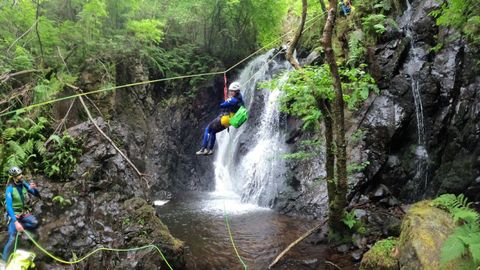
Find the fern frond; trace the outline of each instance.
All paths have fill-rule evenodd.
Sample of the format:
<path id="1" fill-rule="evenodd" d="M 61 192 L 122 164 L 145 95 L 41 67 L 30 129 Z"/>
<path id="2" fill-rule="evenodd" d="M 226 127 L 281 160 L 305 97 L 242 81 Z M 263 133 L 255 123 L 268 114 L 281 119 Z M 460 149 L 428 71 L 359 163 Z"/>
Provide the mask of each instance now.
<path id="1" fill-rule="evenodd" d="M 22 145 L 21 147 L 23 148 L 26 154 L 32 154 L 34 149 L 34 141 L 33 139 L 29 139 L 28 141 L 23 144 Z"/>
<path id="2" fill-rule="evenodd" d="M 16 134 L 16 129 L 14 128 L 8 128 L 4 130 L 2 134 L 2 138 L 5 140 L 11 140 Z"/>
<path id="3" fill-rule="evenodd" d="M 44 155 L 46 154 L 47 150 L 42 141 L 37 141 L 35 144 L 35 149 L 39 154 L 43 156 Z"/>
<path id="4" fill-rule="evenodd" d="M 13 155 L 18 157 L 18 159 L 23 160 L 25 159 L 27 155 L 25 151 L 19 143 L 15 141 L 9 141 L 8 140 L 7 145 L 9 149 L 12 154 Z"/>
<path id="5" fill-rule="evenodd" d="M 53 136 L 52 134 L 49 138 L 49 140 L 50 140 L 56 143 L 57 144 L 61 144 L 61 140 L 60 136 L 59 136 L 55 134 Z"/>
<path id="6" fill-rule="evenodd" d="M 447 263 L 460 257 L 464 255 L 466 251 L 464 243 L 460 239 L 455 233 L 451 235 L 450 235 L 444 243 L 441 249 L 441 257 L 440 264 L 443 268 Z"/>
<path id="7" fill-rule="evenodd" d="M 363 62 L 365 53 L 366 53 L 366 49 L 364 45 L 364 35 L 363 31 L 359 30 L 356 30 L 349 35 L 348 43 L 349 53 L 349 58 L 347 62 L 347 65 L 354 66 L 362 62 Z"/>

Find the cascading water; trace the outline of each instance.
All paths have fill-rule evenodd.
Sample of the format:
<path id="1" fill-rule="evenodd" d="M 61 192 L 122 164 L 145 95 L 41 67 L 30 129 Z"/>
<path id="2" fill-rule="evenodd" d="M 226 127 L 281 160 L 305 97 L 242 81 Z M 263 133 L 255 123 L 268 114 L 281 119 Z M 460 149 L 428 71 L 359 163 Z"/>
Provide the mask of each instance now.
<path id="1" fill-rule="evenodd" d="M 419 72 L 424 65 L 427 53 L 423 48 L 417 46 L 415 39 L 414 32 L 412 29 L 414 10 L 408 0 L 406 0 L 407 8 L 401 20 L 401 26 L 405 31 L 406 36 L 410 39 L 411 46 L 405 68 L 407 74 L 410 78 L 415 107 L 417 129 L 418 145 L 415 152 L 417 161 L 416 164 L 417 165 L 415 177 L 413 178 L 423 182 L 423 192 L 427 191 L 428 179 L 428 153 L 426 147 L 426 141 L 424 117 L 424 113 L 419 84 Z"/>
<path id="2" fill-rule="evenodd" d="M 224 132 L 218 136 L 218 150 L 215 163 L 216 192 L 236 196 L 241 196 L 242 201 L 268 207 L 272 206 L 275 197 L 282 182 L 285 166 L 282 155 L 286 150 L 285 139 L 281 129 L 282 118 L 280 113 L 278 100 L 281 93 L 280 89 L 273 90 L 257 89 L 257 83 L 271 79 L 273 75 L 282 70 L 288 69 L 291 65 L 286 61 L 279 61 L 273 60 L 267 64 L 274 51 L 272 50 L 249 63 L 241 73 L 239 80 L 242 84 L 242 94 L 247 107 L 250 112 L 250 119 L 238 130 L 231 129 L 230 133 Z M 287 79 L 286 74 L 280 78 L 280 82 Z"/>

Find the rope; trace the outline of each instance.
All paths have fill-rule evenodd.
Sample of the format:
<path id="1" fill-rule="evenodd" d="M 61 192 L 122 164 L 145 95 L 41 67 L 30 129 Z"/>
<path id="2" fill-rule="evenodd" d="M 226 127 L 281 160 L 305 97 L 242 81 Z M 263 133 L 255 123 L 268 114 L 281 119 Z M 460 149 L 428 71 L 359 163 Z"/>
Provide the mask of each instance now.
<path id="1" fill-rule="evenodd" d="M 228 92 L 227 85 L 227 74 L 225 71 L 224 76 L 224 100 L 227 100 L 228 97 L 227 92 Z"/>
<path id="2" fill-rule="evenodd" d="M 234 68 L 270 46 L 292 32 L 293 29 L 288 32 L 277 39 L 269 43 L 248 56 L 226 70 L 224 71 L 212 72 L 179 76 L 172 77 L 145 81 L 133 83 L 112 87 L 105 88 L 86 92 L 80 93 L 73 95 L 54 99 L 34 104 L 18 109 L 17 109 L 0 114 L 0 118 L 1 117 L 16 113 L 22 113 L 31 109 L 65 100 L 73 99 L 77 97 L 89 95 L 97 93 L 104 92 L 130 87 L 166 81 L 208 76 L 219 75 L 223 74 L 230 71 Z M 327 13 L 323 12 L 309 20 L 308 23 L 317 19 Z M 314 24 L 304 30 L 305 31 Z"/>
<path id="3" fill-rule="evenodd" d="M 268 60 L 265 64 L 267 65 L 276 58 L 279 54 L 283 52 L 285 50 L 279 50 L 279 52 L 278 52 Z M 253 79 L 261 70 L 259 70 L 255 72 L 248 80 L 244 82 L 245 85 Z M 314 24 L 313 22 L 311 25 L 303 29 L 302 34 L 312 27 Z M 323 15 L 327 13 L 326 12 L 324 12 L 319 15 Z M 317 17 L 318 19 L 318 16 Z"/>
<path id="4" fill-rule="evenodd" d="M 229 223 L 228 219 L 228 215 L 224 204 L 224 213 L 225 223 L 229 236 L 231 242 L 237 257 L 245 270 L 249 269 L 248 268 L 247 264 L 245 263 L 239 254 L 239 253 L 236 247 L 232 234 Z"/>
<path id="5" fill-rule="evenodd" d="M 162 252 L 157 246 L 152 244 L 140 247 L 124 249 L 100 247 L 90 252 L 82 258 L 75 260 L 71 261 L 67 261 L 57 257 L 48 251 L 35 241 L 31 235 L 26 230 L 24 232 L 30 240 L 38 249 L 51 258 L 56 261 L 61 263 L 70 265 L 77 264 L 85 260 L 94 254 L 100 251 L 104 251 L 125 252 L 135 251 L 152 248 L 156 249 L 163 259 L 170 270 L 174 270 L 173 269 L 166 259 Z M 18 239 L 18 233 L 17 236 Z"/>

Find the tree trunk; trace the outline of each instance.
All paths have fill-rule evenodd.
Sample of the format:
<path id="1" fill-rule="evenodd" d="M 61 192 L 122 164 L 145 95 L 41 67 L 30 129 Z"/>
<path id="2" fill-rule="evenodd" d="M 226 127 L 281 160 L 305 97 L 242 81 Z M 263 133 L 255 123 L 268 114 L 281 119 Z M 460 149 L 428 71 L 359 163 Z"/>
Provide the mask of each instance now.
<path id="1" fill-rule="evenodd" d="M 302 13 L 301 22 L 299 28 L 298 28 L 293 40 L 290 44 L 286 54 L 286 58 L 292 65 L 295 69 L 299 69 L 301 68 L 297 60 L 293 57 L 293 53 L 297 45 L 303 31 L 306 18 L 307 14 L 307 6 L 308 8 L 307 0 L 302 0 Z"/>
<path id="2" fill-rule="evenodd" d="M 322 113 L 324 122 L 325 130 L 324 136 L 325 138 L 326 162 L 325 163 L 326 175 L 327 189 L 329 200 L 329 207 L 331 207 L 330 203 L 334 201 L 335 195 L 336 186 L 334 177 L 335 161 L 335 155 L 333 139 L 333 121 L 331 113 L 331 106 L 329 101 L 324 99 L 317 99 L 317 105 L 320 109 Z"/>
<path id="3" fill-rule="evenodd" d="M 41 54 L 41 62 L 40 66 L 43 66 L 44 62 L 44 54 L 43 47 L 39 31 L 38 27 L 39 23 L 40 11 L 40 0 L 37 0 L 36 3 L 36 21 L 35 28 L 38 41 Z"/>
<path id="4" fill-rule="evenodd" d="M 326 7 L 324 1 L 325 0 L 319 0 L 321 7 L 323 12 L 326 12 Z"/>
<path id="5" fill-rule="evenodd" d="M 335 131 L 336 157 L 336 190 L 334 200 L 330 199 L 331 203 L 330 214 L 330 229 L 333 231 L 342 231 L 343 224 L 341 221 L 345 209 L 347 205 L 347 201 L 346 196 L 348 187 L 347 178 L 345 128 L 344 119 L 344 106 L 343 93 L 335 55 L 332 46 L 332 37 L 335 24 L 337 3 L 337 0 L 330 0 L 329 3 L 330 8 L 324 30 L 322 40 L 325 52 L 326 60 L 330 68 L 331 75 L 333 80 L 333 85 L 335 93 L 335 98 L 333 106 L 333 116 Z"/>

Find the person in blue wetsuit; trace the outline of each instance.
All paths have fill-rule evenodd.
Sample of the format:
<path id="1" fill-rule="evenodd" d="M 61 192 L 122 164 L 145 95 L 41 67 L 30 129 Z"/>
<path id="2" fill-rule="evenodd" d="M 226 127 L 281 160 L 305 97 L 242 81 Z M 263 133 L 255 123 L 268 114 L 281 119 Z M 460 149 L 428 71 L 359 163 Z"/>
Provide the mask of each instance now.
<path id="1" fill-rule="evenodd" d="M 199 155 L 212 155 L 216 139 L 216 133 L 220 132 L 229 127 L 230 125 L 229 121 L 232 116 L 238 111 L 240 107 L 244 105 L 243 98 L 240 92 L 241 86 L 239 82 L 234 82 L 229 85 L 228 91 L 229 98 L 219 105 L 222 110 L 222 113 L 212 121 L 208 125 L 205 130 L 203 138 L 202 147 L 196 154 Z"/>
<path id="2" fill-rule="evenodd" d="M 41 197 L 36 187 L 37 187 L 35 183 L 29 183 L 24 179 L 21 168 L 13 167 L 8 170 L 9 176 L 9 180 L 7 185 L 5 194 L 6 198 L 6 209 L 9 221 L 8 224 L 8 240 L 4 247 L 2 255 L 2 259 L 6 262 L 8 261 L 15 239 L 17 231 L 21 232 L 26 229 L 31 230 L 38 227 L 38 222 L 36 217 L 29 212 L 26 206 L 27 192 L 37 197 Z"/>

